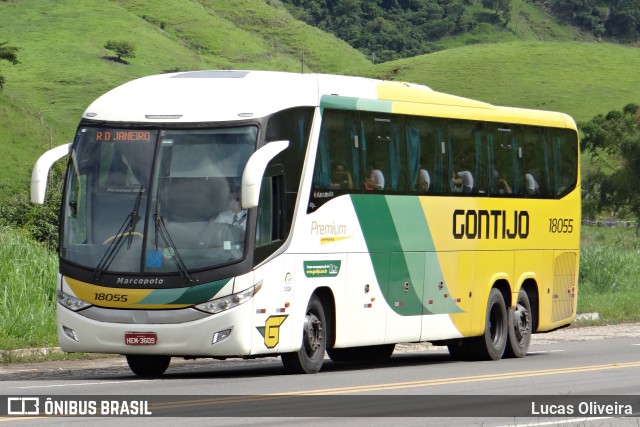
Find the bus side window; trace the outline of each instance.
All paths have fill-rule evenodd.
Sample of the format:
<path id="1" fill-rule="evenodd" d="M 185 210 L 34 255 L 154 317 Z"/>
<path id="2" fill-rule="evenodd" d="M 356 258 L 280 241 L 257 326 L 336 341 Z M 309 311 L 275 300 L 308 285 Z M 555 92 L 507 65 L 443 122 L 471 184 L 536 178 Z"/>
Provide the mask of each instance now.
<path id="1" fill-rule="evenodd" d="M 264 260 L 283 244 L 285 237 L 285 233 L 286 215 L 284 211 L 284 177 L 282 168 L 277 165 L 267 168 L 266 175 L 262 180 L 258 208 L 258 212 L 256 224 L 256 232 L 254 264 L 258 264 Z"/>
<path id="2" fill-rule="evenodd" d="M 346 111 L 326 109 L 324 113 L 316 157 L 313 180 L 313 188 L 320 189 L 328 189 L 349 191 L 360 188 L 359 159 L 359 137 L 354 113 Z"/>
<path id="3" fill-rule="evenodd" d="M 551 130 L 552 136 L 554 152 L 554 157 L 555 197 L 561 197 L 568 193 L 575 187 L 577 180 L 577 165 L 576 161 L 578 157 L 576 136 L 574 132 L 568 130 L 558 129 Z"/>
<path id="4" fill-rule="evenodd" d="M 405 190 L 405 164 L 406 158 L 404 154 L 405 145 L 404 140 L 403 122 L 401 117 L 381 114 L 362 114 L 361 118 L 362 126 L 362 140 L 361 149 L 363 160 L 363 186 L 366 182 L 366 189 L 396 192 Z"/>
<path id="5" fill-rule="evenodd" d="M 469 121 L 452 121 L 449 126 L 448 152 L 449 188 L 451 192 L 464 194 L 484 192 L 486 187 L 485 180 L 485 171 L 484 150 L 482 149 L 483 139 L 483 124 Z"/>
<path id="6" fill-rule="evenodd" d="M 406 123 L 406 164 L 408 189 L 410 193 L 426 194 L 433 193 L 441 193 L 441 188 L 442 180 L 441 176 L 443 168 L 443 156 L 440 132 L 433 120 L 416 118 L 409 118 Z"/>
<path id="7" fill-rule="evenodd" d="M 521 171 L 521 128 L 517 126 L 493 124 L 488 126 L 487 131 L 487 143 L 489 162 L 489 192 L 491 196 L 497 196 L 520 195 L 524 194 L 524 187 L 523 183 L 524 177 Z"/>
<path id="8" fill-rule="evenodd" d="M 525 175 L 525 193 L 527 197 L 545 197 L 552 193 L 549 190 L 550 187 L 548 162 L 545 162 L 544 147 L 545 141 L 543 128 L 528 126 L 524 128 L 523 137 L 523 152 L 522 165 Z"/>

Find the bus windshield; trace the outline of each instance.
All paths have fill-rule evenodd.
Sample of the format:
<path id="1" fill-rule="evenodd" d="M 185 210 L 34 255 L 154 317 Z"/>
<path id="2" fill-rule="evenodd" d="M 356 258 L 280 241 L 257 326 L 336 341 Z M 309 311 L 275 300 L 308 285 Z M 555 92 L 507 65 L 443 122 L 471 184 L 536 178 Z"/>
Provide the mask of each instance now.
<path id="1" fill-rule="evenodd" d="M 187 129 L 167 129 L 96 127 L 79 128 L 72 150 L 63 205 L 63 227 L 60 251 L 62 259 L 93 270 L 96 278 L 105 273 L 126 273 L 179 274 L 188 277 L 188 271 L 206 269 L 234 262 L 244 257 L 248 213 L 240 207 L 240 189 L 242 173 L 249 157 L 256 150 L 257 126 Z"/>

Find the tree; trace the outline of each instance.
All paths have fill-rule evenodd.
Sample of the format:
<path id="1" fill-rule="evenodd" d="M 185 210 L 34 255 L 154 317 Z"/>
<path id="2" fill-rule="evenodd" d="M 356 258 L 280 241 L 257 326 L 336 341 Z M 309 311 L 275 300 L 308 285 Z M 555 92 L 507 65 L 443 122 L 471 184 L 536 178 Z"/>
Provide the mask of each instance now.
<path id="1" fill-rule="evenodd" d="M 12 46 L 7 45 L 8 42 L 0 42 L 0 60 L 5 60 L 15 65 L 19 63 L 17 56 L 17 52 L 19 48 Z M 0 75 L 0 91 L 2 91 L 6 80 L 4 75 Z"/>
<path id="2" fill-rule="evenodd" d="M 611 111 L 606 116 L 598 115 L 582 126 L 583 137 L 581 143 L 581 150 L 588 153 L 595 158 L 607 161 L 611 159 L 616 163 L 607 174 L 601 174 L 599 201 L 599 208 L 611 208 L 615 213 L 625 208 L 639 220 L 636 230 L 637 236 L 640 228 L 640 106 L 636 104 L 628 104 L 620 111 Z"/>
<path id="3" fill-rule="evenodd" d="M 122 58 L 135 58 L 135 47 L 132 43 L 122 40 L 109 40 L 105 43 L 104 48 L 115 52 L 118 61 L 124 63 L 128 62 Z"/>
<path id="4" fill-rule="evenodd" d="M 498 20 L 506 27 L 511 18 L 511 0 L 482 0 L 483 7 L 490 10 L 494 11 Z"/>

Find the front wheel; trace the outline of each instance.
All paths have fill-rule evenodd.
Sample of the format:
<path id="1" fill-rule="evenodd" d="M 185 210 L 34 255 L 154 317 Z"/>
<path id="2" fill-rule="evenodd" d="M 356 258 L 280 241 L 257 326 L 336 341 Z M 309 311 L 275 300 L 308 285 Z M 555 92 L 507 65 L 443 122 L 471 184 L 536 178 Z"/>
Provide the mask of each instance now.
<path id="1" fill-rule="evenodd" d="M 143 377 L 156 377 L 160 376 L 165 372 L 169 365 L 171 360 L 171 356 L 141 355 L 126 355 L 127 362 L 132 372 L 138 376 Z"/>
<path id="2" fill-rule="evenodd" d="M 296 352 L 282 354 L 282 361 L 285 368 L 289 373 L 298 374 L 303 373 L 310 374 L 319 372 L 323 364 L 326 347 L 327 331 L 325 316 L 322 304 L 318 297 L 314 295 L 309 302 L 306 312 L 303 330 L 302 345 L 300 349 Z"/>
<path id="3" fill-rule="evenodd" d="M 525 356 L 529 347 L 532 330 L 532 316 L 530 303 L 526 290 L 520 289 L 515 309 L 509 309 L 509 319 L 508 342 L 505 353 L 505 357 L 516 357 L 520 358 Z"/>

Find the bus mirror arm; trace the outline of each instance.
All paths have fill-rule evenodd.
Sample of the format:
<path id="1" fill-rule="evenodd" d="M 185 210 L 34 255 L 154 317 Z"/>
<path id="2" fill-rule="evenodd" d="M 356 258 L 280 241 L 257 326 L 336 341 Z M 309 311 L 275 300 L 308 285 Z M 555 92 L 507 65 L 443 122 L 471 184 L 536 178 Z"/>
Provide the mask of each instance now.
<path id="1" fill-rule="evenodd" d="M 262 179 L 266 168 L 269 162 L 290 145 L 288 140 L 281 140 L 268 143 L 256 151 L 248 160 L 243 172 L 242 181 L 241 204 L 242 208 L 245 209 L 256 207 L 258 204 Z"/>
<path id="2" fill-rule="evenodd" d="M 54 163 L 69 153 L 71 145 L 71 143 L 68 143 L 49 150 L 40 156 L 36 162 L 32 172 L 31 185 L 31 202 L 37 204 L 43 204 L 44 201 L 49 171 Z"/>

